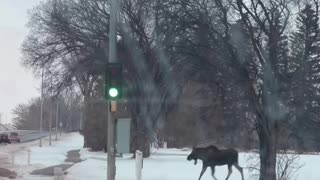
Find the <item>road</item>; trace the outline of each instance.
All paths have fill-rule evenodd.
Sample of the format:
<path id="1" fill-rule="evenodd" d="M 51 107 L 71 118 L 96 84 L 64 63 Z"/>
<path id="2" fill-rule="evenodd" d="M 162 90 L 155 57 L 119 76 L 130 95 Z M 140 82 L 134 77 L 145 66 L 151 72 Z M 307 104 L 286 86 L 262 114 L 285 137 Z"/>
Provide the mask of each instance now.
<path id="1" fill-rule="evenodd" d="M 3 177 L 16 177 L 16 173 L 12 166 L 15 161 L 15 155 L 13 154 L 17 154 L 19 152 L 24 152 L 31 147 L 38 146 L 40 141 L 36 141 L 40 138 L 49 136 L 49 132 L 45 131 L 40 133 L 39 131 L 21 130 L 15 130 L 13 131 L 0 131 L 0 133 L 4 133 L 17 132 L 21 135 L 21 143 L 14 143 L 10 144 L 2 143 L 0 146 L 0 179 L 3 179 Z M 45 138 L 44 143 L 47 144 L 47 138 Z"/>
<path id="2" fill-rule="evenodd" d="M 24 134 L 21 134 L 21 143 L 23 143 L 33 141 L 44 137 L 49 136 L 49 132 L 46 132 L 46 131 L 39 133 L 41 132 L 38 131 L 34 132 L 28 132 Z"/>
<path id="3" fill-rule="evenodd" d="M 24 143 L 32 141 L 39 139 L 43 137 L 45 137 L 49 136 L 49 132 L 45 131 L 39 132 L 40 131 L 28 130 L 16 130 L 12 131 L 0 131 L 0 133 L 4 133 L 17 132 L 21 135 L 21 143 Z M 56 134 L 52 133 L 53 136 Z"/>

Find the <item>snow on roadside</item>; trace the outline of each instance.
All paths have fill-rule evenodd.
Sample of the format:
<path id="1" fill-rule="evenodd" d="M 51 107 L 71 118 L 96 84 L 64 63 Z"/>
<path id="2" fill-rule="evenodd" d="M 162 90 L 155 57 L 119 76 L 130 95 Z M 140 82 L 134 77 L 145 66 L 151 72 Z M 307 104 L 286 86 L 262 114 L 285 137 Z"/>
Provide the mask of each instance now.
<path id="1" fill-rule="evenodd" d="M 35 176 L 29 175 L 32 170 L 64 163 L 68 150 L 80 149 L 81 158 L 83 161 L 72 166 L 68 171 L 68 177 L 73 180 L 86 180 L 90 179 L 95 180 L 106 180 L 107 158 L 107 154 L 103 152 L 91 152 L 86 149 L 82 149 L 83 141 L 83 137 L 76 133 L 68 135 L 63 139 L 58 142 L 53 141 L 53 146 L 48 148 L 48 146 L 40 148 L 36 146 L 31 148 L 32 156 L 31 166 L 26 165 L 26 154 L 20 153 L 18 154 L 16 162 L 21 161 L 16 170 L 20 176 L 17 180 L 52 180 L 52 177 Z M 161 149 L 157 150 L 152 150 L 153 153 L 151 157 L 144 160 L 143 177 L 144 180 L 174 180 L 197 179 L 201 170 L 202 165 L 201 161 L 196 165 L 186 160 L 186 158 L 190 151 L 186 149 L 182 150 L 178 149 Z M 299 172 L 297 180 L 320 180 L 320 174 L 318 170 L 318 162 L 320 162 L 320 155 L 301 155 L 301 163 L 305 164 Z M 129 154 L 122 158 L 117 158 L 116 164 L 117 168 L 116 180 L 130 180 L 135 179 L 135 160 L 130 158 L 133 156 Z M 216 167 L 215 176 L 219 179 L 224 179 L 227 175 L 227 166 Z M 248 153 L 240 153 L 240 165 L 244 167 L 247 165 L 246 160 Z M 233 167 L 233 172 L 229 180 L 237 180 L 241 179 L 240 173 Z M 212 180 L 211 173 L 209 167 L 201 180 Z M 246 179 L 249 179 L 248 172 L 245 168 L 244 173 Z"/>
<path id="2" fill-rule="evenodd" d="M 33 180 L 38 179 L 44 180 L 49 179 L 47 180 L 52 180 L 52 177 L 46 177 L 30 175 L 30 173 L 34 170 L 50 166 L 62 164 L 67 164 L 63 161 L 66 159 L 67 152 L 71 150 L 80 149 L 83 147 L 83 137 L 78 133 L 71 133 L 69 134 L 64 134 L 61 138 L 60 136 L 58 141 L 52 141 L 52 146 L 48 146 L 48 138 L 44 139 L 43 144 L 43 148 L 38 146 L 39 140 L 37 144 L 17 153 L 15 160 L 16 164 L 15 169 L 18 174 L 18 180 Z M 27 165 L 27 149 L 31 149 L 31 165 Z"/>
<path id="3" fill-rule="evenodd" d="M 20 155 L 20 154 L 25 152 L 31 147 L 37 146 L 39 143 L 39 141 L 30 141 L 32 142 L 21 143 L 3 144 L 0 145 L 0 158 L 1 166 L 2 168 L 6 168 L 11 170 L 15 170 L 11 163 L 11 158 L 13 153 L 15 156 Z M 20 162 L 20 159 L 15 158 L 15 162 L 18 163 Z M 25 161 L 27 161 L 26 159 Z"/>
<path id="4" fill-rule="evenodd" d="M 298 175 L 297 180 L 320 180 L 320 173 L 319 169 L 320 155 L 303 155 L 302 154 L 300 163 L 301 162 L 303 166 L 299 171 Z"/>
<path id="5" fill-rule="evenodd" d="M 42 147 L 35 146 L 30 148 L 31 152 L 31 164 L 42 164 L 46 166 L 51 166 L 63 163 L 66 157 L 68 151 L 77 149 L 81 149 L 83 146 L 83 137 L 77 133 L 73 133 L 69 134 L 66 134 L 61 141 L 52 141 L 52 146 L 48 146 L 48 142 Z M 18 165 L 27 165 L 27 156 L 26 152 L 22 154 L 16 158 L 25 159 Z"/>
<path id="6" fill-rule="evenodd" d="M 201 163 L 195 166 L 194 166 L 193 162 L 188 162 L 186 159 L 188 152 L 183 152 L 177 149 L 166 149 L 168 150 L 159 149 L 159 151 L 151 156 L 151 157 L 144 160 L 143 179 L 148 180 L 174 180 L 197 179 L 199 174 L 201 170 Z M 106 166 L 107 168 L 106 154 L 101 152 L 97 152 L 93 153 L 82 149 L 81 154 L 82 157 L 87 157 L 86 161 L 75 165 L 69 169 L 69 174 L 77 180 L 88 180 L 86 179 L 105 180 L 106 178 Z M 126 156 L 125 158 L 117 158 L 116 163 L 117 168 L 117 172 L 116 176 L 117 180 L 131 180 L 135 178 L 135 160 L 130 158 L 130 156 Z M 218 177 L 218 179 L 225 178 L 227 174 L 226 167 L 217 167 L 216 177 Z M 211 174 L 208 168 L 208 172 L 204 175 L 203 180 L 212 180 Z M 240 176 L 239 172 L 235 172 L 229 180 L 237 180 Z"/>
<path id="7" fill-rule="evenodd" d="M 174 180 L 197 179 L 202 167 L 202 163 L 200 162 L 196 165 L 186 160 L 186 157 L 190 151 L 184 151 L 177 149 L 158 149 L 151 157 L 144 160 L 144 166 L 142 175 L 144 180 Z M 86 179 L 102 180 L 106 180 L 106 171 L 107 163 L 106 154 L 102 152 L 90 152 L 84 149 L 80 151 L 82 159 L 84 156 L 86 160 L 80 163 L 76 164 L 68 170 L 71 177 L 77 180 L 88 180 Z M 320 180 L 320 173 L 318 173 L 318 163 L 320 159 L 320 156 L 314 155 L 301 155 L 301 163 L 305 164 L 299 172 L 297 180 Z M 116 177 L 117 180 L 130 180 L 135 179 L 135 160 L 127 156 L 124 158 L 117 158 L 116 165 L 117 172 Z M 219 179 L 224 179 L 227 175 L 227 166 L 216 167 L 215 176 Z M 237 180 L 241 179 L 240 173 L 233 167 L 233 172 L 229 179 L 230 180 Z M 240 153 L 240 165 L 244 167 L 246 166 L 246 158 L 249 153 Z M 201 180 L 212 180 L 210 167 L 209 167 Z M 249 179 L 248 171 L 244 168 L 245 179 Z"/>

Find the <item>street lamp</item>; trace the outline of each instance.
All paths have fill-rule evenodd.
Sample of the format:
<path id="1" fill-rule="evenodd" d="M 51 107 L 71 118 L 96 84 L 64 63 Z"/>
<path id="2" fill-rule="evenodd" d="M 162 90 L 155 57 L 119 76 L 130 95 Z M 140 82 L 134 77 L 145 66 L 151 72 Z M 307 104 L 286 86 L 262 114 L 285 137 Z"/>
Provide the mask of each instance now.
<path id="1" fill-rule="evenodd" d="M 57 142 L 58 138 L 58 126 L 59 112 L 59 100 L 57 96 L 56 101 L 56 132 L 55 139 Z"/>
<path id="2" fill-rule="evenodd" d="M 49 133 L 50 131 L 49 136 L 49 144 L 51 147 L 52 143 L 52 106 L 53 108 L 52 104 L 53 100 L 52 102 L 52 74 L 49 70 L 50 76 L 50 94 L 49 109 L 50 110 L 49 117 L 50 115 L 49 120 Z"/>
<path id="3" fill-rule="evenodd" d="M 42 136 L 41 138 L 42 134 L 42 130 L 43 118 L 43 77 L 44 73 L 43 71 L 44 67 L 42 65 L 41 74 L 41 95 L 40 102 L 41 100 L 40 111 L 40 139 L 39 146 L 42 147 Z"/>
<path id="4" fill-rule="evenodd" d="M 41 71 L 41 101 L 40 110 L 41 108 L 40 117 L 40 136 L 42 136 L 43 126 L 43 107 L 44 95 L 43 91 L 44 77 L 44 66 L 43 64 Z M 50 105 L 50 111 L 49 116 L 50 114 L 49 120 L 50 120 L 49 124 L 50 128 L 49 126 L 50 135 L 49 140 L 49 145 L 51 145 L 51 137 L 52 119 L 52 74 L 50 70 L 46 68 L 46 69 L 50 74 L 51 81 L 50 84 Z M 39 146 L 42 147 L 42 137 L 40 137 L 40 139 Z"/>

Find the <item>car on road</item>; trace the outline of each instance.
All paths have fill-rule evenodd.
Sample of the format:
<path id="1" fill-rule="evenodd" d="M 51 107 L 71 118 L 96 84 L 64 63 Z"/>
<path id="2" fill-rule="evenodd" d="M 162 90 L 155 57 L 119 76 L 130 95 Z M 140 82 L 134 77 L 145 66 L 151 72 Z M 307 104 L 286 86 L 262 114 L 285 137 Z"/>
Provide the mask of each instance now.
<path id="1" fill-rule="evenodd" d="M 4 133 L 1 133 L 0 136 L 0 144 L 3 143 L 10 143 L 8 144 L 12 143 L 10 142 L 8 134 Z"/>
<path id="2" fill-rule="evenodd" d="M 9 135 L 10 144 L 12 142 L 16 142 L 20 143 L 21 141 L 21 135 L 19 133 L 15 132 L 11 132 Z"/>

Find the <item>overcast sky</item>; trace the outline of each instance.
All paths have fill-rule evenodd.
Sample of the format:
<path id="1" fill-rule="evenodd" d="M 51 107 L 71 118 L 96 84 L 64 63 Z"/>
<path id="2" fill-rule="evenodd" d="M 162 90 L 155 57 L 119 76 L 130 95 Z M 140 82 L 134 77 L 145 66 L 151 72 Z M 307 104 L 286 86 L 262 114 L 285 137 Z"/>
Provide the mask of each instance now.
<path id="1" fill-rule="evenodd" d="M 39 81 L 34 78 L 31 71 L 24 68 L 20 62 L 22 56 L 20 50 L 21 44 L 29 31 L 25 26 L 28 20 L 27 10 L 39 4 L 40 0 L 0 0 L 0 111 L 3 115 L 3 120 L 10 121 L 12 117 L 12 109 L 17 105 L 21 103 L 27 103 L 32 98 L 39 96 L 39 88 L 40 86 Z"/>

